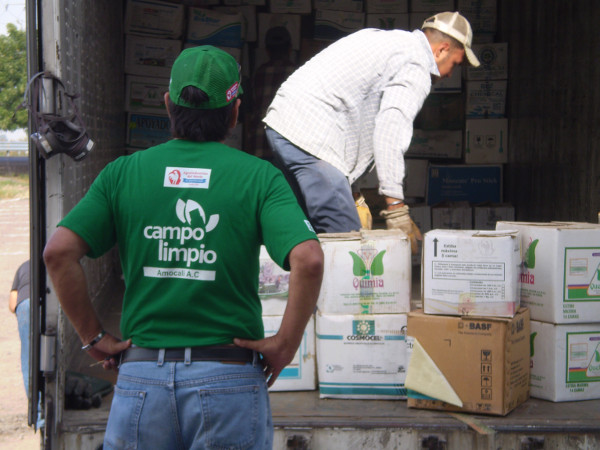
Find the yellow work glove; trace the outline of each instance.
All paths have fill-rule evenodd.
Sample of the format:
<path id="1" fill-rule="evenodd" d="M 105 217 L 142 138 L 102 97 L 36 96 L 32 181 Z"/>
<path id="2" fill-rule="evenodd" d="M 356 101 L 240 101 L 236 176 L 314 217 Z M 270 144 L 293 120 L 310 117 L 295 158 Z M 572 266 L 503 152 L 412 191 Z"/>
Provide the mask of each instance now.
<path id="1" fill-rule="evenodd" d="M 372 216 L 369 208 L 365 200 L 364 196 L 360 195 L 355 201 L 355 203 L 361 224 L 361 228 L 366 229 L 372 229 Z"/>
<path id="2" fill-rule="evenodd" d="M 386 223 L 387 229 L 399 229 L 405 232 L 409 238 L 411 245 L 411 250 L 413 254 L 417 254 L 418 248 L 417 240 L 422 240 L 422 236 L 419 229 L 410 217 L 409 212 L 409 207 L 405 204 L 404 206 L 391 210 L 382 210 L 379 215 L 386 219 Z"/>

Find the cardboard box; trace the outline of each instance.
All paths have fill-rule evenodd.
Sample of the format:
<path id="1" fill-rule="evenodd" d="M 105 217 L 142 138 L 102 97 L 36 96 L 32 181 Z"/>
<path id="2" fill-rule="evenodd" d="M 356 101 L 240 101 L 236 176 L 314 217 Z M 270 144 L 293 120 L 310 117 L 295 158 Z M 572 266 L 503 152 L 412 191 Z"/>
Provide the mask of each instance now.
<path id="1" fill-rule="evenodd" d="M 497 222 L 502 221 L 514 221 L 515 214 L 515 210 L 513 206 L 509 204 L 494 204 L 488 203 L 473 206 L 473 228 L 479 230 L 495 230 Z"/>
<path id="2" fill-rule="evenodd" d="M 491 43 L 489 44 L 475 44 L 471 47 L 481 63 L 480 67 L 466 66 L 466 80 L 504 80 L 508 78 L 508 43 Z"/>
<path id="3" fill-rule="evenodd" d="M 332 41 L 339 39 L 363 28 L 365 21 L 365 14 L 357 12 L 334 11 L 320 10 L 315 10 L 314 39 Z"/>
<path id="4" fill-rule="evenodd" d="M 442 202 L 444 203 L 434 205 L 431 210 L 432 229 L 444 229 L 467 230 L 472 228 L 472 208 L 468 202 Z"/>
<path id="5" fill-rule="evenodd" d="M 233 14 L 240 13 L 242 16 L 242 36 L 245 42 L 257 42 L 257 22 L 256 5 L 242 5 L 240 6 L 225 6 L 212 8 L 216 11 L 228 14 Z"/>
<path id="6" fill-rule="evenodd" d="M 392 13 L 375 13 L 366 15 L 366 28 L 375 28 L 387 30 L 398 29 L 405 30 L 409 30 L 408 14 Z"/>
<path id="7" fill-rule="evenodd" d="M 171 39 L 158 39 L 133 35 L 126 35 L 125 58 L 125 73 L 130 74 L 144 76 L 169 78 L 172 65 L 182 49 L 182 41 Z"/>
<path id="8" fill-rule="evenodd" d="M 406 382 L 408 407 L 498 415 L 505 415 L 529 398 L 529 351 L 530 322 L 529 311 L 522 307 L 513 318 L 489 318 L 428 315 L 419 310 L 408 314 L 407 341 L 409 364 Z M 425 376 L 435 373 L 435 366 L 439 371 L 435 376 L 439 381 L 433 390 L 426 389 Z M 455 393 L 456 400 L 454 404 L 439 400 L 449 388 Z M 429 364 L 423 363 L 422 352 L 431 357 Z"/>
<path id="9" fill-rule="evenodd" d="M 406 314 L 342 315 L 328 315 L 317 313 L 316 320 L 317 362 L 320 398 L 370 399 L 406 399 L 404 385 L 406 366 L 406 346 L 405 342 Z"/>
<path id="10" fill-rule="evenodd" d="M 145 149 L 165 142 L 171 139 L 170 122 L 168 116 L 161 116 L 133 113 L 129 113 L 128 118 L 127 137 L 126 144 L 131 147 L 140 148 Z"/>
<path id="11" fill-rule="evenodd" d="M 351 12 L 363 12 L 363 0 L 313 0 L 314 9 L 322 10 L 346 11 Z"/>
<path id="12" fill-rule="evenodd" d="M 600 314 L 600 225 L 583 223 L 542 223 L 508 222 L 497 222 L 497 230 L 517 229 L 521 235 L 523 251 L 523 271 L 521 275 L 521 300 L 524 306 L 530 307 L 532 319 L 552 323 L 582 323 L 599 320 Z"/>
<path id="13" fill-rule="evenodd" d="M 209 45 L 220 47 L 241 48 L 243 44 L 242 24 L 243 20 L 241 13 L 233 14 L 228 14 L 209 9 L 199 8 L 189 8 L 186 40 L 190 43 L 197 45 Z"/>
<path id="14" fill-rule="evenodd" d="M 124 23 L 124 32 L 127 34 L 136 34 L 158 38 L 163 38 L 178 39 L 182 36 L 185 6 L 164 1 L 150 0 L 128 0 L 127 2 Z"/>
<path id="15" fill-rule="evenodd" d="M 574 401 L 596 399 L 600 399 L 600 323 L 594 323 L 571 325 L 557 325 L 531 320 L 531 377 L 530 382 L 531 396 L 552 401 Z"/>
<path id="16" fill-rule="evenodd" d="M 430 164 L 428 171 L 428 180 L 426 197 L 428 205 L 432 205 L 447 201 L 467 201 L 471 203 L 493 202 L 494 203 L 502 203 L 502 165 L 438 165 Z"/>
<path id="17" fill-rule="evenodd" d="M 411 204 L 409 207 L 409 213 L 411 218 L 422 234 L 426 233 L 432 229 L 432 214 L 430 206 L 423 204 Z M 423 242 L 422 240 L 417 240 L 418 252 L 411 255 L 411 262 L 413 266 L 420 266 L 421 262 Z"/>
<path id="18" fill-rule="evenodd" d="M 319 234 L 325 260 L 323 279 L 317 306 L 323 314 L 359 314 L 404 313 L 410 310 L 412 276 L 410 254 L 410 244 L 405 234 L 400 230 L 365 230 L 358 232 Z"/>
<path id="19" fill-rule="evenodd" d="M 468 164 L 500 164 L 508 162 L 508 119 L 471 119 L 466 121 L 465 138 L 465 162 Z"/>
<path id="20" fill-rule="evenodd" d="M 467 88 L 466 107 L 466 119 L 475 119 L 500 118 L 504 117 L 505 111 L 507 88 L 507 81 L 503 80 L 489 80 L 485 81 L 470 81 L 466 83 Z"/>
<path id="21" fill-rule="evenodd" d="M 410 5 L 410 11 L 413 12 L 444 11 L 454 11 L 454 0 L 411 0 Z"/>
<path id="22" fill-rule="evenodd" d="M 300 50 L 301 34 L 301 16 L 293 14 L 278 14 L 258 13 L 258 42 L 264 46 L 265 38 L 267 31 L 271 28 L 279 26 L 283 26 L 289 31 L 291 38 L 292 50 Z"/>
<path id="23" fill-rule="evenodd" d="M 463 95 L 447 94 L 430 94 L 426 99 L 421 110 L 415 119 L 414 128 L 422 130 L 463 130 L 465 122 L 465 105 Z"/>
<path id="24" fill-rule="evenodd" d="M 457 9 L 470 23 L 475 37 L 481 36 L 483 34 L 495 34 L 497 27 L 497 0 L 457 0 Z"/>
<path id="25" fill-rule="evenodd" d="M 423 24 L 426 19 L 434 15 L 440 11 L 427 11 L 425 12 L 410 12 L 409 17 L 409 25 L 411 30 L 416 29 L 421 29 Z"/>
<path id="26" fill-rule="evenodd" d="M 441 158 L 460 159 L 462 156 L 462 132 L 458 130 L 422 130 L 414 129 L 411 142 L 405 156 L 415 158 Z"/>
<path id="27" fill-rule="evenodd" d="M 452 93 L 456 94 L 461 92 L 462 88 L 462 71 L 460 67 L 453 69 L 450 77 L 442 78 L 437 78 L 432 85 L 431 89 L 431 93 L 437 94 Z"/>
<path id="28" fill-rule="evenodd" d="M 408 0 L 365 0 L 365 6 L 367 14 L 380 13 L 408 13 Z"/>
<path id="29" fill-rule="evenodd" d="M 316 375 L 315 325 L 314 316 L 312 316 L 305 329 L 299 348 L 291 362 L 284 368 L 275 382 L 269 391 L 292 391 L 315 390 L 317 386 Z M 269 337 L 275 335 L 281 326 L 282 316 L 271 316 L 267 317 L 263 316 L 263 320 L 265 337 Z"/>
<path id="30" fill-rule="evenodd" d="M 287 303 L 289 288 L 289 277 L 290 273 L 282 268 L 271 259 L 264 245 L 262 245 L 260 250 L 259 261 L 259 277 L 258 292 L 262 307 L 262 316 L 283 316 Z"/>
<path id="31" fill-rule="evenodd" d="M 125 111 L 143 114 L 160 115 L 166 116 L 167 113 L 164 101 L 164 95 L 168 90 L 169 78 L 152 78 L 129 75 L 125 77 L 126 82 Z"/>
<path id="32" fill-rule="evenodd" d="M 519 307 L 519 279 L 521 271 L 521 239 L 516 231 L 452 230 L 435 229 L 425 234 L 423 247 L 422 290 L 424 313 L 432 314 L 513 317 Z"/>
<path id="33" fill-rule="evenodd" d="M 271 13 L 280 14 L 311 14 L 311 0 L 269 0 L 270 10 Z"/>

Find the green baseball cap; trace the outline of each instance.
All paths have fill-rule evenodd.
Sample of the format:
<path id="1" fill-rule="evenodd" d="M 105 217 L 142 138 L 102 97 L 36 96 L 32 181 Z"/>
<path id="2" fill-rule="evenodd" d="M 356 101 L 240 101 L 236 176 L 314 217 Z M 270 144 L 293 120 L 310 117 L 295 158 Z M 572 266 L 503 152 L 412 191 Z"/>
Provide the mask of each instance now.
<path id="1" fill-rule="evenodd" d="M 214 109 L 223 107 L 235 100 L 241 92 L 240 67 L 236 60 L 228 53 L 218 48 L 209 45 L 188 48 L 182 51 L 173 64 L 169 88 L 169 94 L 171 101 L 177 105 L 195 109 Z M 181 98 L 181 91 L 188 86 L 193 86 L 205 92 L 210 99 L 201 105 L 193 105 L 188 103 Z"/>

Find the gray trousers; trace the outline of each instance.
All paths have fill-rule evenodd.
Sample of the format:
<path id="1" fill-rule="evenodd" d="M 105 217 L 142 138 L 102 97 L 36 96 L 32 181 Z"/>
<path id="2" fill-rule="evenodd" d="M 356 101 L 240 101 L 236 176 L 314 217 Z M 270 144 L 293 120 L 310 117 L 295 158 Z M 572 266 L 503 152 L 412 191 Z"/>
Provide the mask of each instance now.
<path id="1" fill-rule="evenodd" d="M 266 136 L 273 153 L 273 162 L 284 174 L 309 220 L 317 233 L 325 233 L 346 232 L 359 230 L 361 226 L 350 184 L 344 174 L 330 164 L 313 156 L 297 147 L 271 128 L 266 127 Z"/>

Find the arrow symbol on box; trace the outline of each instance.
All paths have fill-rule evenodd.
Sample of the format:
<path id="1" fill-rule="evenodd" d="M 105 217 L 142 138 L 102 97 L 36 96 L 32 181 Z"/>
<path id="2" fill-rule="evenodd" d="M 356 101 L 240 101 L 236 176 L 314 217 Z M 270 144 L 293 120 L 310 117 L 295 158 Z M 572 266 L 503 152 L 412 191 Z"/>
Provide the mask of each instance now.
<path id="1" fill-rule="evenodd" d="M 433 239 L 434 245 L 434 257 L 437 257 L 437 245 L 438 239 L 436 238 Z"/>

